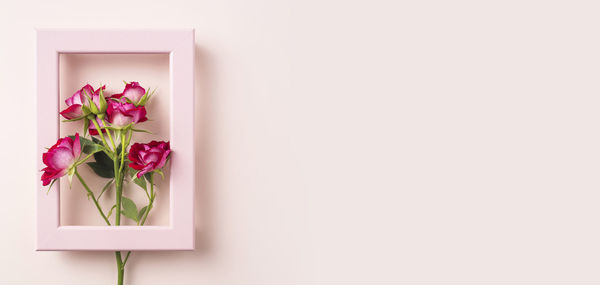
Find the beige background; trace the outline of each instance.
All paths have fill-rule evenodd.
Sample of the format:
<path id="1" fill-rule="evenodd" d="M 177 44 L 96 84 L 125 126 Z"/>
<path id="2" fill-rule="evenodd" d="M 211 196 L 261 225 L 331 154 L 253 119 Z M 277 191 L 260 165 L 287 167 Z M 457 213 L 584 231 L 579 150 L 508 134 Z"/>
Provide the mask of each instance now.
<path id="1" fill-rule="evenodd" d="M 600 51 L 598 6 L 597 1 L 406 1 L 268 0 L 176 1 L 25 1 L 0 3 L 0 83 L 2 94 L 1 192 L 0 284 L 115 284 L 114 256 L 110 253 L 34 252 L 34 191 L 39 174 L 35 168 L 34 27 L 195 27 L 197 40 L 198 206 L 198 249 L 193 252 L 135 253 L 127 270 L 127 284 L 293 285 L 372 284 L 600 284 L 600 134 L 598 130 L 600 119 Z"/>

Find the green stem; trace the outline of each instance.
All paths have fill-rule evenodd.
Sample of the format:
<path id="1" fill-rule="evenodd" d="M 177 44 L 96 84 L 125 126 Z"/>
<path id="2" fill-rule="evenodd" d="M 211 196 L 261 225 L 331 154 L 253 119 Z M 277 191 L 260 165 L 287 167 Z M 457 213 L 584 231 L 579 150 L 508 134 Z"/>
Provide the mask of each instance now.
<path id="1" fill-rule="evenodd" d="M 76 169 L 75 170 L 75 174 L 78 178 L 84 187 L 87 191 L 88 194 L 92 199 L 95 205 L 103 218 L 107 224 L 108 225 L 110 226 L 111 225 L 108 219 L 102 210 L 98 202 L 93 193 L 89 188 L 85 182 Z"/>
<path id="2" fill-rule="evenodd" d="M 129 129 L 129 131 L 126 142 L 126 145 L 129 145 L 130 142 L 132 137 L 133 131 L 132 129 Z"/>
<path id="3" fill-rule="evenodd" d="M 117 251 L 115 253 L 117 263 L 118 275 L 118 285 L 123 285 L 124 275 L 124 265 L 125 265 L 122 261 L 121 252 Z"/>
<path id="4" fill-rule="evenodd" d="M 121 177 L 120 167 L 117 158 L 116 152 L 113 161 L 113 167 L 115 175 L 115 184 L 116 202 L 115 225 L 120 226 L 121 210 L 122 187 L 123 181 Z M 118 285 L 123 285 L 124 269 L 124 265 L 122 261 L 121 252 L 117 250 L 115 253 L 117 265 L 118 275 Z M 121 151 L 125 151 L 123 145 Z"/>
<path id="5" fill-rule="evenodd" d="M 147 207 L 143 217 L 140 223 L 140 225 L 144 225 L 145 222 L 148 216 L 148 214 L 152 208 L 153 207 L 153 203 L 155 196 L 153 188 L 154 188 L 153 177 L 154 177 L 154 173 L 151 172 L 150 175 L 150 182 L 151 186 L 150 197 L 149 203 Z"/>
<path id="6" fill-rule="evenodd" d="M 92 155 L 93 157 L 94 153 L 91 153 L 88 155 L 83 159 L 78 161 L 76 165 L 74 166 L 77 166 L 82 164 L 89 159 Z"/>
<path id="7" fill-rule="evenodd" d="M 115 225 L 120 226 L 121 209 L 122 187 L 123 180 L 121 179 L 119 170 L 118 161 L 114 158 L 113 162 L 115 177 L 116 208 L 115 221 Z"/>
<path id="8" fill-rule="evenodd" d="M 126 256 L 124 260 L 123 261 L 123 265 L 124 267 L 126 263 L 129 258 L 129 257 L 131 253 L 131 251 L 128 251 Z"/>
<path id="9" fill-rule="evenodd" d="M 120 227 L 121 209 L 121 205 L 123 190 L 122 188 L 123 184 L 123 179 L 124 177 L 123 172 L 124 158 L 127 147 L 127 145 L 124 141 L 124 134 L 120 131 L 120 137 L 121 143 L 120 164 L 118 161 L 118 154 L 116 152 L 113 161 L 114 173 L 115 173 L 116 201 L 116 205 L 115 224 Z M 129 251 L 126 257 L 124 262 L 120 251 L 116 251 L 115 254 L 117 263 L 118 275 L 118 285 L 122 285 L 124 276 L 125 264 L 129 257 L 130 253 Z"/>
<path id="10" fill-rule="evenodd" d="M 113 139 L 111 133 L 110 134 L 110 130 L 107 129 L 107 133 L 110 141 L 114 150 L 116 151 L 116 146 Z M 103 120 L 105 119 L 101 119 L 101 121 L 105 127 L 106 125 L 107 127 L 107 123 Z"/>
<path id="11" fill-rule="evenodd" d="M 155 197 L 153 188 L 154 188 L 153 178 L 154 174 L 155 173 L 150 173 L 151 194 L 151 196 L 149 196 L 149 204 L 147 205 L 146 210 L 142 219 L 138 224 L 139 226 L 143 226 L 147 218 L 148 214 L 153 207 L 153 202 Z M 131 251 L 128 251 L 128 252 L 123 262 L 123 266 L 124 266 L 129 258 Z"/>
<path id="12" fill-rule="evenodd" d="M 122 174 L 123 169 L 124 165 L 124 158 L 125 150 L 127 146 L 125 143 L 124 138 L 125 140 L 125 136 L 121 131 L 120 135 L 121 139 L 121 146 L 122 144 L 121 153 L 121 160 L 119 172 Z"/>

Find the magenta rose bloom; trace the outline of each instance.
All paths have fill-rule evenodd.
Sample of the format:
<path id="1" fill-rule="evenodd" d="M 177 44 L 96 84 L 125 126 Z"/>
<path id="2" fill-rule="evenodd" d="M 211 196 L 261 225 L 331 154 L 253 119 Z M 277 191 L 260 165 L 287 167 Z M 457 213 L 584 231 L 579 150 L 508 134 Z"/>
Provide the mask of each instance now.
<path id="1" fill-rule="evenodd" d="M 137 104 L 145 94 L 146 90 L 142 87 L 140 86 L 138 82 L 131 82 L 127 84 L 126 85 L 124 91 L 121 93 L 112 95 L 111 98 L 122 99 L 122 98 L 126 98 L 128 99 L 135 104 Z"/>
<path id="2" fill-rule="evenodd" d="M 146 173 L 162 168 L 165 164 L 168 157 L 171 151 L 169 142 L 163 142 L 151 141 L 150 143 L 144 144 L 136 143 L 131 146 L 128 157 L 131 162 L 128 166 L 133 169 L 138 170 L 137 177 L 139 178 Z"/>
<path id="3" fill-rule="evenodd" d="M 83 116 L 83 112 L 82 107 L 84 105 L 89 107 L 89 104 L 86 95 L 91 97 L 94 104 L 100 109 L 100 95 L 99 97 L 100 90 L 104 90 L 106 86 L 103 86 L 94 91 L 93 87 L 88 84 L 76 92 L 70 97 L 65 100 L 65 102 L 68 107 L 64 110 L 59 113 L 66 119 L 75 119 L 79 118 Z"/>
<path id="4" fill-rule="evenodd" d="M 147 121 L 146 110 L 144 106 L 136 106 L 131 103 L 127 103 L 122 101 L 118 102 L 109 99 L 108 106 L 106 112 L 108 122 L 114 127 L 123 127 L 128 125 L 131 123 L 138 123 L 142 122 Z"/>
<path id="5" fill-rule="evenodd" d="M 58 140 L 56 144 L 54 145 L 42 156 L 43 162 L 46 166 L 48 166 L 41 170 L 44 171 L 41 178 L 44 186 L 48 185 L 53 180 L 64 176 L 77 160 L 81 152 L 81 148 L 79 134 L 75 133 L 75 141 L 69 137 L 65 137 Z"/>

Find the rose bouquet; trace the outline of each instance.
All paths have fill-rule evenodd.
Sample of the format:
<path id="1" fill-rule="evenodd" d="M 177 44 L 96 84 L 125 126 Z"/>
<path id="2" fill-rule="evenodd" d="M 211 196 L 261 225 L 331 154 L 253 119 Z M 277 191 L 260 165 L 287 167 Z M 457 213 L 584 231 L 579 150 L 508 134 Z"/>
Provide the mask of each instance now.
<path id="1" fill-rule="evenodd" d="M 153 94 L 135 82 L 125 82 L 126 85 L 122 93 L 107 96 L 104 94 L 105 86 L 95 89 L 89 84 L 84 86 L 65 101 L 67 107 L 59 113 L 66 119 L 62 122 L 82 122 L 83 126 L 82 137 L 79 133 L 61 138 L 43 154 L 42 160 L 46 166 L 41 177 L 44 186 L 50 185 L 48 191 L 57 180 L 66 175 L 71 186 L 74 175 L 79 181 L 107 226 L 120 226 L 122 216 L 133 220 L 139 227 L 144 225 L 153 207 L 156 196 L 155 181 L 155 173 L 164 178 L 163 169 L 170 157 L 170 145 L 168 141 L 153 141 L 146 143 L 132 143 L 133 134 L 137 132 L 149 132 L 139 128 L 138 124 L 148 120 L 145 106 Z M 139 210 L 135 203 L 124 195 L 124 181 L 131 181 L 145 192 L 147 204 Z M 78 171 L 78 167 L 82 167 L 86 164 L 95 174 L 109 181 L 95 188 L 88 185 Z M 123 284 L 124 269 L 132 251 L 123 254 L 115 251 L 118 273 L 118 284 Z M 103 209 L 98 201 L 105 192 L 114 187 L 114 205 L 109 209 Z"/>

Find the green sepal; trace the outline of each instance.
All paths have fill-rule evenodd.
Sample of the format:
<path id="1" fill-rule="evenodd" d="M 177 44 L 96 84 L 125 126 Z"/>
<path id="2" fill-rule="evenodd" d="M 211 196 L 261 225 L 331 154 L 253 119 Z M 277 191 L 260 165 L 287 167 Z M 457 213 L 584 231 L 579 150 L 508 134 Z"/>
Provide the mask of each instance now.
<path id="1" fill-rule="evenodd" d="M 72 178 L 75 173 L 76 168 L 74 167 L 72 167 L 68 169 L 67 176 L 69 184 L 69 188 L 71 188 L 72 184 Z"/>
<path id="2" fill-rule="evenodd" d="M 48 187 L 47 193 L 46 193 L 48 196 L 49 192 L 54 184 L 57 180 L 58 179 L 54 179 Z"/>
<path id="3" fill-rule="evenodd" d="M 91 114 L 92 113 L 89 107 L 85 105 L 83 105 L 81 106 L 82 110 L 83 113 L 85 117 L 86 116 L 87 116 Z"/>
<path id="4" fill-rule="evenodd" d="M 89 128 L 90 123 L 91 122 L 87 119 L 84 120 L 83 132 L 83 136 L 86 136 Z"/>
<path id="5" fill-rule="evenodd" d="M 153 95 L 155 93 L 156 89 L 156 87 L 150 94 L 149 89 L 146 92 L 142 98 L 140 98 L 139 102 L 135 105 L 138 106 L 144 106 Z"/>
<path id="6" fill-rule="evenodd" d="M 134 104 L 137 106 L 144 106 L 144 105 L 148 100 L 149 94 L 149 90 L 146 90 L 145 94 L 141 97 L 139 101 Z"/>
<path id="7" fill-rule="evenodd" d="M 81 120 L 85 118 L 86 117 L 85 115 L 77 118 L 71 119 L 67 119 L 60 121 L 63 122 L 72 122 Z"/>
<path id="8" fill-rule="evenodd" d="M 100 111 L 96 105 L 89 96 L 87 99 L 91 113 L 96 114 L 96 115 L 101 113 Z"/>
<path id="9" fill-rule="evenodd" d="M 124 100 L 127 102 L 125 103 L 130 103 L 135 105 L 135 102 L 131 101 L 132 100 L 126 97 L 120 97 L 119 100 Z"/>
<path id="10" fill-rule="evenodd" d="M 154 134 L 153 133 L 147 130 L 139 129 L 132 128 L 131 130 L 134 132 L 141 132 L 150 134 Z"/>
<path id="11" fill-rule="evenodd" d="M 160 174 L 161 178 L 164 179 L 164 174 L 162 170 L 161 169 L 157 169 L 153 171 L 159 174 Z"/>
<path id="12" fill-rule="evenodd" d="M 104 89 L 100 88 L 99 97 L 99 105 L 100 103 L 99 110 L 102 115 L 106 110 L 107 108 L 107 104 L 105 96 L 103 94 L 103 90 Z"/>

